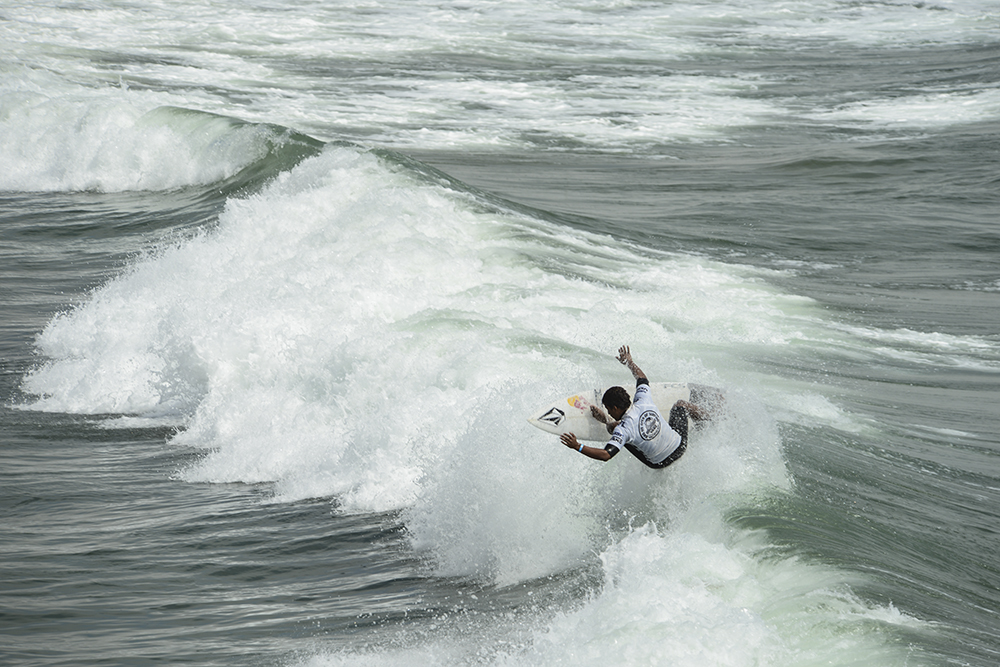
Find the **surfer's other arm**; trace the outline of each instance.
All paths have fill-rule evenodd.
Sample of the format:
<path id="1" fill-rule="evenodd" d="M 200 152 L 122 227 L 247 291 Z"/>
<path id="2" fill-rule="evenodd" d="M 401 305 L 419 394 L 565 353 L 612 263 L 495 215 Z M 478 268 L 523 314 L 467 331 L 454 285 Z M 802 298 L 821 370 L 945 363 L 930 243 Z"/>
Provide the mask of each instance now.
<path id="1" fill-rule="evenodd" d="M 613 433 L 614 428 L 621 422 L 610 418 L 602 409 L 595 405 L 591 405 L 591 414 L 596 420 L 606 425 L 606 428 L 609 434 Z"/>
<path id="2" fill-rule="evenodd" d="M 601 461 L 607 461 L 612 458 L 612 454 L 605 449 L 595 447 L 585 446 L 581 444 L 573 433 L 565 433 L 560 436 L 562 443 L 569 448 L 576 450 L 590 458 Z"/>
<path id="3" fill-rule="evenodd" d="M 648 378 L 645 374 L 635 363 L 630 352 L 629 346 L 625 345 L 619 349 L 618 361 L 629 369 L 633 376 L 636 380 Z"/>

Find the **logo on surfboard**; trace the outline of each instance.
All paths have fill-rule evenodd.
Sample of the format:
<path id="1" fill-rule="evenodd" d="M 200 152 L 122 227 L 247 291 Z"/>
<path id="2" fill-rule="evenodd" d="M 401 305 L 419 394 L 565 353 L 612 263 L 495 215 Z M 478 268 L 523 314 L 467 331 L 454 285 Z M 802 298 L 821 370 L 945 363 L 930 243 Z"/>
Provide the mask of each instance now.
<path id="1" fill-rule="evenodd" d="M 565 414 L 562 410 L 553 407 L 547 412 L 545 414 L 538 418 L 538 421 L 545 422 L 558 426 L 565 419 Z"/>

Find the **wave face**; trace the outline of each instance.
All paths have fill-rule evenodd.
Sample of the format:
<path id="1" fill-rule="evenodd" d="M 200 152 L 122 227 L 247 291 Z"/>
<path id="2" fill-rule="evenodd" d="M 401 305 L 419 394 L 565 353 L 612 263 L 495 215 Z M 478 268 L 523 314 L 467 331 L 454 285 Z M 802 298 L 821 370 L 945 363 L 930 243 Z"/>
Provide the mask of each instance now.
<path id="1" fill-rule="evenodd" d="M 638 633 L 655 639 L 678 614 L 694 624 L 680 643 L 644 645 L 631 663 L 668 658 L 690 666 L 722 658 L 746 665 L 790 655 L 796 664 L 828 664 L 831 641 L 848 642 L 850 659 L 886 649 L 876 633 L 858 632 L 859 625 L 914 623 L 893 609 L 865 605 L 826 569 L 769 557 L 759 534 L 729 528 L 725 514 L 758 494 L 783 494 L 790 488 L 776 424 L 754 399 L 733 389 L 725 412 L 667 477 L 622 459 L 598 468 L 523 421 L 539 401 L 625 374 L 611 355 L 621 341 L 643 340 L 636 352 L 650 376 L 725 384 L 745 371 L 724 378 L 702 364 L 720 347 L 749 349 L 802 339 L 821 324 L 809 300 L 780 293 L 759 279 L 759 271 L 688 256 L 645 251 L 510 209 L 464 190 L 432 170 L 349 147 L 329 146 L 251 196 L 229 199 L 216 227 L 146 254 L 75 309 L 56 317 L 37 338 L 37 350 L 49 360 L 26 376 L 22 390 L 37 397 L 29 409 L 102 415 L 107 429 L 175 423 L 174 445 L 204 449 L 203 457 L 179 474 L 189 482 L 273 484 L 275 502 L 333 496 L 340 513 L 397 512 L 411 544 L 439 576 L 466 578 L 496 587 L 524 586 L 581 566 L 595 550 L 601 553 L 603 592 L 580 606 L 571 600 L 503 620 L 490 642 L 526 641 L 513 654 L 495 653 L 497 664 L 547 664 L 567 646 L 579 646 L 575 664 L 605 664 L 615 653 L 615 641 L 587 642 L 588 628 L 605 617 L 604 630 L 625 641 Z M 431 643 L 417 642 L 398 655 L 379 651 L 385 664 L 415 664 L 430 652 L 467 655 L 469 638 L 457 631 Z M 814 396 L 793 400 L 789 390 L 784 403 L 809 415 L 837 411 Z M 372 654 L 317 656 L 320 664 L 369 664 Z M 680 345 L 703 350 L 702 358 L 687 358 L 673 351 Z"/>
<path id="2" fill-rule="evenodd" d="M 739 283 L 739 270 L 684 256 L 650 255 L 484 202 L 424 173 L 350 147 L 332 147 L 279 177 L 258 195 L 229 200 L 216 228 L 144 256 L 78 308 L 55 318 L 38 339 L 38 350 L 51 360 L 26 378 L 25 390 L 40 397 L 33 409 L 85 413 L 119 413 L 175 421 L 186 428 L 177 440 L 216 450 L 192 475 L 220 481 L 286 481 L 288 496 L 345 494 L 345 505 L 370 510 L 402 507 L 411 500 L 423 471 L 418 448 L 427 440 L 458 446 L 475 420 L 498 414 L 499 423 L 481 428 L 507 430 L 507 440 L 524 440 L 522 417 L 539 397 L 566 387 L 600 385 L 599 371 L 610 364 L 586 349 L 612 349 L 624 334 L 651 336 L 667 349 L 677 341 L 667 329 L 714 329 L 724 310 L 742 303 L 743 317 L 729 318 L 729 335 L 735 338 L 783 336 L 780 328 L 760 326 L 755 312 L 789 299 L 763 285 Z M 382 456 L 397 473 L 397 484 L 340 475 L 342 460 Z M 662 374 L 711 375 L 677 359 L 649 360 Z M 695 307 L 708 287 L 718 292 L 720 304 L 700 313 Z M 511 396 L 527 396 L 519 405 L 510 405 Z M 671 299 L 649 298 L 671 289 Z"/>

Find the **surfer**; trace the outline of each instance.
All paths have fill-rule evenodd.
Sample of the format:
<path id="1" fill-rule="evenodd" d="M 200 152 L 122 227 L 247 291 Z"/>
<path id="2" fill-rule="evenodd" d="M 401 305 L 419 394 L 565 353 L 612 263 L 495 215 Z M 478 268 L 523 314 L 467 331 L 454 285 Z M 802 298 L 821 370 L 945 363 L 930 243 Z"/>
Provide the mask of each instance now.
<path id="1" fill-rule="evenodd" d="M 599 461 L 609 461 L 623 448 L 627 449 L 643 463 L 649 467 L 659 469 L 667 467 L 681 457 L 687 446 L 688 416 L 698 421 L 708 420 L 709 416 L 703 409 L 687 401 L 679 400 L 671 408 L 668 418 L 665 422 L 650 396 L 649 382 L 645 374 L 634 362 L 628 346 L 622 346 L 619 350 L 618 360 L 630 370 L 636 381 L 634 403 L 624 388 L 619 386 L 609 388 L 601 400 L 608 414 L 596 406 L 591 406 L 591 414 L 606 426 L 611 438 L 604 448 L 585 446 L 579 443 L 574 433 L 565 433 L 560 437 L 563 444 Z"/>

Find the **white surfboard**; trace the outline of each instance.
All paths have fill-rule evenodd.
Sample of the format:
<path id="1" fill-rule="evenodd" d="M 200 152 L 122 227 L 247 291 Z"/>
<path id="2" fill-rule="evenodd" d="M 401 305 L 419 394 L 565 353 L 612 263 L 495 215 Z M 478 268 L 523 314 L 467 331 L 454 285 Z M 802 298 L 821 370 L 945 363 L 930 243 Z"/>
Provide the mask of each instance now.
<path id="1" fill-rule="evenodd" d="M 607 441 L 610 436 L 605 425 L 592 416 L 590 408 L 593 404 L 602 408 L 601 399 L 606 389 L 590 389 L 552 402 L 540 408 L 528 418 L 528 422 L 540 429 L 553 434 L 573 433 L 580 441 Z M 681 400 L 690 401 L 693 389 L 697 394 L 703 387 L 686 383 L 672 383 L 650 382 L 651 397 L 665 419 L 676 401 Z M 622 385 L 631 397 L 634 392 L 634 386 Z"/>

